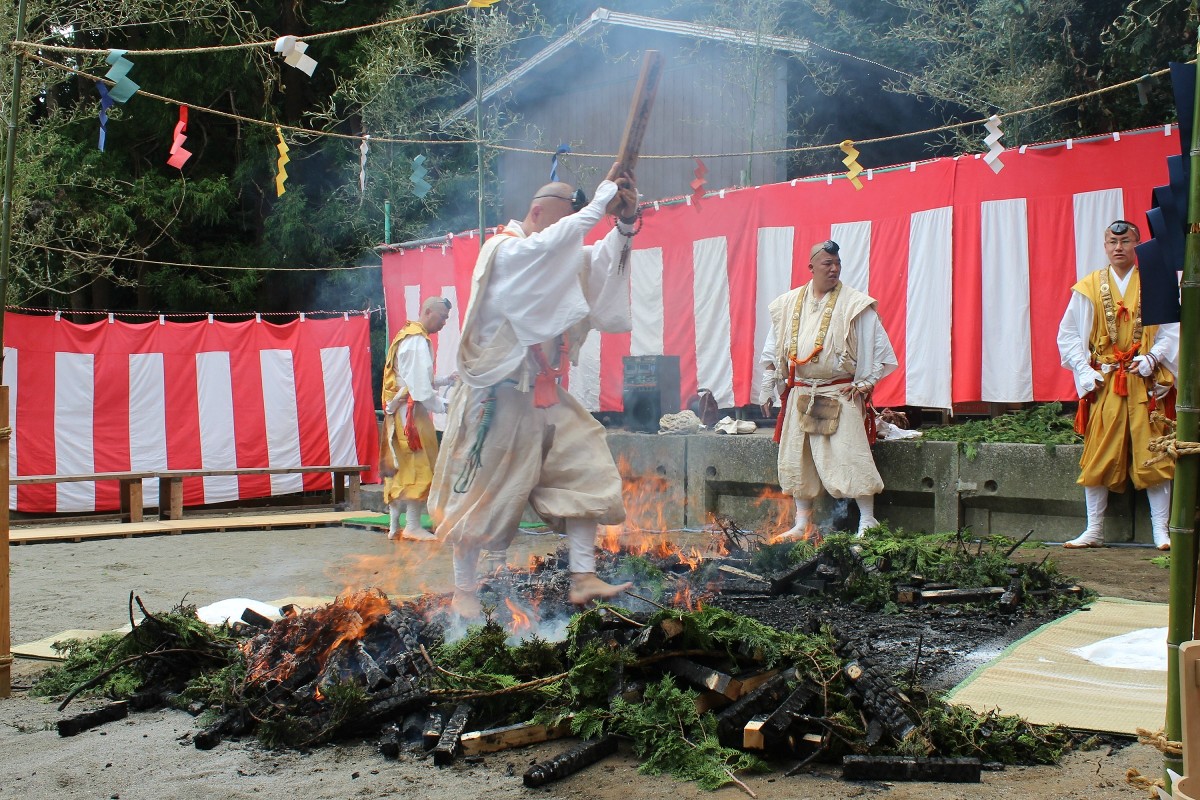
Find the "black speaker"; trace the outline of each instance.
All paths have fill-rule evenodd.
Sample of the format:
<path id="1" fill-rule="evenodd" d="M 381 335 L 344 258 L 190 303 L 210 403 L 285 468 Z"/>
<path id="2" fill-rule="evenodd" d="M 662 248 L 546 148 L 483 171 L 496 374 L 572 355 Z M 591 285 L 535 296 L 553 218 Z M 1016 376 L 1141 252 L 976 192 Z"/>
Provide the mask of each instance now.
<path id="1" fill-rule="evenodd" d="M 634 431 L 657 432 L 661 415 L 680 411 L 679 356 L 626 356 L 624 360 L 623 404 L 625 429 Z"/>

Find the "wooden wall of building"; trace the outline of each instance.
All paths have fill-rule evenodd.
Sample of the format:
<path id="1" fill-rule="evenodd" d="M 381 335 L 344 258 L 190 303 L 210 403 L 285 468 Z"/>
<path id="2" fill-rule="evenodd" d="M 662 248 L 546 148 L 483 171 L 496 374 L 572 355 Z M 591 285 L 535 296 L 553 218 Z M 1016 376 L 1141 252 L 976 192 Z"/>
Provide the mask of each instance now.
<path id="1" fill-rule="evenodd" d="M 665 199 L 690 194 L 696 163 L 691 158 L 659 159 L 659 155 L 734 153 L 786 147 L 788 91 L 784 58 L 772 53 L 685 40 L 680 36 L 621 31 L 609 33 L 602 44 L 590 41 L 572 45 L 533 71 L 505 104 L 505 114 L 517 119 L 506 145 L 552 151 L 563 142 L 579 153 L 615 153 L 618 149 L 640 67 L 641 51 L 652 48 L 662 51 L 666 62 L 637 170 L 639 188 L 645 200 Z M 496 160 L 504 217 L 488 224 L 522 218 L 536 189 L 550 180 L 550 155 L 504 152 Z M 785 155 L 746 157 L 705 157 L 708 189 L 778 182 L 787 179 Z M 611 160 L 568 155 L 560 162 L 559 179 L 582 186 L 590 196 L 611 165 Z M 759 61 L 757 88 L 754 82 L 751 58 Z"/>

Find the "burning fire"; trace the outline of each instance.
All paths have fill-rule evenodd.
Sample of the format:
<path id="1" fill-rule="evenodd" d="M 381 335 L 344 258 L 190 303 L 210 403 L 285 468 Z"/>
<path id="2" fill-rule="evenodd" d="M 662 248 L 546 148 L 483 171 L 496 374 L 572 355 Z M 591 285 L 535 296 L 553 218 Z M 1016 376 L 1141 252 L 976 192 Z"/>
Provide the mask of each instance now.
<path id="1" fill-rule="evenodd" d="M 295 671 L 297 664 L 303 661 L 313 661 L 322 668 L 332 653 L 345 644 L 360 641 L 370 627 L 393 610 L 391 602 L 379 590 L 364 590 L 339 597 L 327 606 L 305 615 L 284 617 L 268 634 L 286 640 L 287 657 L 274 662 L 263 658 L 250 658 L 247 664 L 247 680 L 252 683 L 270 680 L 286 680 Z M 252 638 L 242 646 L 247 649 L 256 642 Z"/>
<path id="2" fill-rule="evenodd" d="M 533 629 L 533 623 L 530 615 L 526 613 L 518 606 L 507 597 L 503 600 L 513 616 L 508 628 L 509 632 L 515 635 L 520 635 Z"/>

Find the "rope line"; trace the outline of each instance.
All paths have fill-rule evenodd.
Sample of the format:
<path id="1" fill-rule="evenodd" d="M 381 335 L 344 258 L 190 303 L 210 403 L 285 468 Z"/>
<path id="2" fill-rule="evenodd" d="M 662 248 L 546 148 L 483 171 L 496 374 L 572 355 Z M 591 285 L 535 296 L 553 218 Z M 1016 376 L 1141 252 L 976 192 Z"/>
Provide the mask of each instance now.
<path id="1" fill-rule="evenodd" d="M 296 34 L 297 40 L 305 42 L 361 32 L 374 29 L 400 25 L 467 9 L 468 5 L 464 4 L 447 9 L 425 12 L 407 17 L 398 18 L 337 30 L 300 35 Z M 273 48 L 276 40 L 258 42 L 242 42 L 237 44 L 204 46 L 185 48 L 174 48 L 139 50 L 126 50 L 125 55 L 133 57 L 206 53 L 243 50 L 265 47 Z M 11 44 L 13 48 L 25 50 L 29 54 L 34 56 L 33 49 L 68 54 L 97 55 L 107 55 L 112 48 L 84 48 L 33 42 L 15 39 Z"/>
<path id="2" fill-rule="evenodd" d="M 285 316 L 289 317 L 346 316 L 368 316 L 383 313 L 384 307 L 377 306 L 364 309 L 336 310 L 254 312 L 250 311 L 215 312 L 167 312 L 58 309 L 15 305 L 7 305 L 5 310 L 15 312 L 34 312 L 38 313 L 124 317 L 166 318 L 245 317 Z M 0 428 L 0 441 L 2 441 L 6 430 L 12 433 L 10 428 Z"/>
<path id="3" fill-rule="evenodd" d="M 198 269 L 256 271 L 269 272 L 310 272 L 343 271 L 365 269 L 380 269 L 382 264 L 318 267 L 261 267 L 230 265 L 210 265 L 153 260 L 115 254 L 111 255 L 84 252 L 71 249 L 17 240 L 16 244 L 55 252 L 64 253 L 84 258 L 97 258 L 107 260 L 116 260 L 149 265 L 196 268 Z"/>
<path id="4" fill-rule="evenodd" d="M 1150 466 L 1164 460 L 1177 461 L 1180 456 L 1195 455 L 1200 454 L 1200 442 L 1181 441 L 1176 439 L 1177 424 L 1175 420 L 1171 420 L 1155 410 L 1151 415 L 1151 421 L 1164 426 L 1165 431 L 1163 435 L 1152 438 L 1147 445 L 1150 452 L 1158 454 L 1152 458 L 1145 461 L 1144 466 Z"/>
<path id="5" fill-rule="evenodd" d="M 140 88 L 137 95 L 229 119 L 272 129 L 278 128 L 282 130 L 306 136 L 335 138 L 360 142 L 366 139 L 372 144 L 383 143 L 436 145 L 455 144 L 477 144 L 476 140 L 466 139 L 439 140 L 402 138 L 362 134 L 358 135 L 304 128 L 297 126 L 251 118 L 152 93 Z M 97 82 L 101 82 L 114 87 L 115 81 L 30 53 L 29 58 Z"/>
<path id="6" fill-rule="evenodd" d="M 538 155 L 555 155 L 554 150 L 498 144 L 476 139 L 414 139 L 316 130 L 255 119 L 140 90 L 138 94 L 166 103 L 177 105 L 254 125 L 276 128 L 307 136 L 336 138 L 360 142 L 435 145 L 465 145 L 478 144 L 491 150 Z M 640 159 L 658 160 L 734 158 L 838 150 L 842 140 L 835 143 L 723 153 L 641 154 Z M 1148 78 L 1162 77 L 1170 72 L 1168 67 L 1155 72 L 1076 95 L 1005 113 L 1002 118 L 1014 117 L 1074 103 L 1135 85 Z M 988 118 L 973 120 L 885 136 L 853 140 L 857 146 L 882 143 L 952 131 L 983 125 Z M 31 53 L 28 57 L 43 63 L 89 79 L 115 85 L 112 81 Z M 618 157 L 615 153 L 571 152 L 572 156 L 579 158 L 612 160 Z M 1186 63 L 1194 64 L 1195 60 Z"/>

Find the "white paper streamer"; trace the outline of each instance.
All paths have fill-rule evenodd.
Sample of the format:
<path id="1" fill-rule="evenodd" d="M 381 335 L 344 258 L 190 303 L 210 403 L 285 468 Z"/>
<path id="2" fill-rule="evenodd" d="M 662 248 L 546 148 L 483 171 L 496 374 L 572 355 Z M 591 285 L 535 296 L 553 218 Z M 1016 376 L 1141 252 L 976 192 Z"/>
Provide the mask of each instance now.
<path id="1" fill-rule="evenodd" d="M 360 193 L 365 193 L 365 186 L 366 176 L 365 172 L 367 157 L 369 150 L 369 140 L 370 136 L 365 134 L 359 148 L 360 152 L 360 174 L 359 179 Z"/>
<path id="2" fill-rule="evenodd" d="M 1003 169 L 1004 165 L 999 159 L 1005 148 L 999 142 L 1003 135 L 1000 126 L 1000 118 L 996 115 L 991 115 L 984 127 L 989 133 L 984 140 L 989 149 L 988 153 L 984 155 L 984 159 L 993 172 L 998 174 Z"/>
<path id="3" fill-rule="evenodd" d="M 274 48 L 275 52 L 282 53 L 285 63 L 303 72 L 311 77 L 317 65 L 316 61 L 305 54 L 308 46 L 294 36 L 288 35 L 277 38 Z"/>

